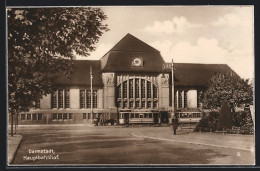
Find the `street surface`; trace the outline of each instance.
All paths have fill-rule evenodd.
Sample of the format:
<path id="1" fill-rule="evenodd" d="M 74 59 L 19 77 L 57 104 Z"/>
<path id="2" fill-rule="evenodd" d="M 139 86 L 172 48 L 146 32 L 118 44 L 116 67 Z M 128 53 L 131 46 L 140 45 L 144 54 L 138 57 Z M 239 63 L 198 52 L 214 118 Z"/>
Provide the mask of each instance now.
<path id="1" fill-rule="evenodd" d="M 139 138 L 132 135 L 132 133 L 137 134 L 158 136 L 167 135 L 168 137 L 163 138 L 175 138 L 170 127 L 111 127 L 107 126 L 103 127 L 73 126 L 45 126 L 19 127 L 19 131 L 23 137 L 22 141 L 12 164 L 15 165 L 33 165 L 41 166 L 61 164 L 66 165 L 78 164 L 82 165 L 117 164 L 123 165 L 128 164 L 132 165 L 141 164 L 169 164 L 180 165 L 190 164 L 194 165 L 217 164 L 240 164 L 245 165 L 254 164 L 254 154 L 252 151 L 217 147 L 204 145 L 192 144 L 145 138 Z M 186 142 L 188 136 L 198 137 L 196 133 L 186 133 L 182 135 L 178 129 L 176 140 L 183 137 Z M 206 136 L 205 133 L 200 135 Z"/>

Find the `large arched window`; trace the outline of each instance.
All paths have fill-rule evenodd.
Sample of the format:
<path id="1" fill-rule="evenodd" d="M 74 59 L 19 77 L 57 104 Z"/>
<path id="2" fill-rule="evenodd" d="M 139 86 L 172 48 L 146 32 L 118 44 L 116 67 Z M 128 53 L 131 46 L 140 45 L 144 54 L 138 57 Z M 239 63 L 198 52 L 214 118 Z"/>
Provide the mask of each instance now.
<path id="1" fill-rule="evenodd" d="M 120 108 L 148 108 L 157 108 L 158 106 L 158 93 L 157 86 L 153 83 L 148 80 L 141 78 L 133 78 L 125 81 L 117 86 L 116 95 L 117 93 L 117 107 Z"/>

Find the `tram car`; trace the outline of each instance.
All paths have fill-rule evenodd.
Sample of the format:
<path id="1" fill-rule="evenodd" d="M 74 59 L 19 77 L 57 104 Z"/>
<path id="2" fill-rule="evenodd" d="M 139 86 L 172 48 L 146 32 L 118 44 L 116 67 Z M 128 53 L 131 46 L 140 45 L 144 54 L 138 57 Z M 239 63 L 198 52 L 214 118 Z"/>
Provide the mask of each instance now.
<path id="1" fill-rule="evenodd" d="M 119 124 L 149 124 L 160 123 L 159 113 L 143 112 L 130 113 L 126 112 L 121 112 L 119 116 Z"/>
<path id="2" fill-rule="evenodd" d="M 200 122 L 200 121 L 202 117 L 202 113 L 200 112 L 176 112 L 175 115 L 177 116 L 179 123 L 196 123 Z"/>
<path id="3" fill-rule="evenodd" d="M 137 112 L 133 113 L 129 112 L 120 112 L 119 117 L 119 124 L 150 124 L 165 123 L 169 122 L 165 120 L 167 120 L 169 115 L 166 116 L 168 117 L 164 117 L 161 113 L 141 112 Z M 178 119 L 180 124 L 183 123 L 197 123 L 201 120 L 202 116 L 202 113 L 200 112 L 176 112 L 175 115 L 176 115 Z"/>

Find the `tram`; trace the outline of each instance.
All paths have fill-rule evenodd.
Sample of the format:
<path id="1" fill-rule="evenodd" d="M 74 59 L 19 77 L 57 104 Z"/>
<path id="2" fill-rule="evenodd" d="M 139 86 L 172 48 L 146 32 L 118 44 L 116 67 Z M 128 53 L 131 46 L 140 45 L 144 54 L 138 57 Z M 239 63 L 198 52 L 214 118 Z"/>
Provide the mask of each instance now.
<path id="1" fill-rule="evenodd" d="M 152 112 L 120 112 L 119 115 L 119 124 L 151 124 L 164 123 L 168 123 L 168 121 L 170 114 L 167 112 L 163 113 L 159 112 L 158 113 Z M 176 112 L 175 114 L 177 117 L 179 121 L 179 123 L 197 123 L 201 120 L 202 116 L 202 113 L 200 112 Z"/>
<path id="2" fill-rule="evenodd" d="M 202 113 L 200 112 L 176 112 L 175 114 L 177 117 L 179 121 L 179 123 L 197 123 L 201 120 L 202 116 Z"/>
<path id="3" fill-rule="evenodd" d="M 119 124 L 152 124 L 161 123 L 161 115 L 160 113 L 146 112 L 120 112 L 119 117 Z"/>

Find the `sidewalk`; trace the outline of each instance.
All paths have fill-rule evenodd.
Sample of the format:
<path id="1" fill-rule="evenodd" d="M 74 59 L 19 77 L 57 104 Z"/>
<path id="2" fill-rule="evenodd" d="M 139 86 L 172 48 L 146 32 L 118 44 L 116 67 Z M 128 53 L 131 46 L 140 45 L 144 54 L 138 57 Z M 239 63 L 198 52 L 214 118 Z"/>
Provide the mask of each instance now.
<path id="1" fill-rule="evenodd" d="M 132 136 L 144 138 L 154 139 L 158 140 L 175 142 L 179 143 L 183 143 L 201 145 L 216 147 L 223 148 L 227 148 L 241 150 L 249 151 L 254 152 L 255 150 L 255 140 L 253 135 L 228 134 L 217 133 L 193 132 L 188 131 L 190 130 L 183 129 L 185 130 L 178 129 L 177 131 L 177 135 L 173 135 L 173 131 L 170 130 L 170 128 L 159 128 L 148 131 L 150 130 L 148 130 L 139 132 L 134 132 L 133 131 Z"/>
<path id="2" fill-rule="evenodd" d="M 8 152 L 7 150 L 8 156 L 8 164 L 11 164 L 17 150 L 21 142 L 22 138 L 22 136 L 17 134 L 12 135 L 14 136 L 8 135 Z"/>

